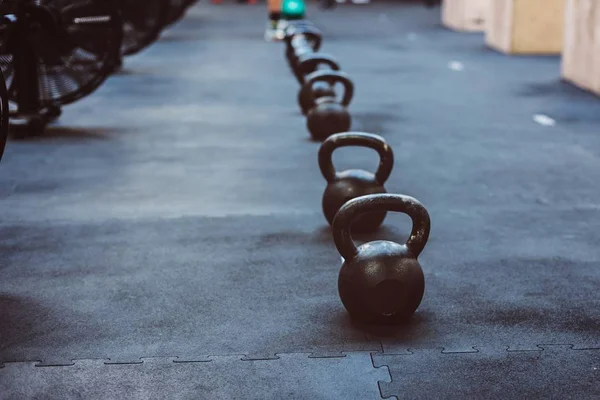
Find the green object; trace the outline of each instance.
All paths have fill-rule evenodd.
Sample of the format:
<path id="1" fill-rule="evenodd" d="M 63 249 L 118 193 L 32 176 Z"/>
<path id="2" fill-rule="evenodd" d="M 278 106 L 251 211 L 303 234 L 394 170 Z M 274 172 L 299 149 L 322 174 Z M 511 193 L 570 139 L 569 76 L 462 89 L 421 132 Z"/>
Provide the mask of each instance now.
<path id="1" fill-rule="evenodd" d="M 292 20 L 297 19 L 303 19 L 305 14 L 305 5 L 304 0 L 283 0 L 282 7 L 282 15 L 284 19 Z"/>

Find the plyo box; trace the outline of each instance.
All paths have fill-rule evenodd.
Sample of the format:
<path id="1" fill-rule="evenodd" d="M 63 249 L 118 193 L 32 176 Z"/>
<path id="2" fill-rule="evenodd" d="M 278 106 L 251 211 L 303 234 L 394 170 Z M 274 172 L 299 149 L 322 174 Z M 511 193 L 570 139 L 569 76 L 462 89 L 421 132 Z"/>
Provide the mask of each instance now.
<path id="1" fill-rule="evenodd" d="M 565 36 L 561 70 L 562 78 L 584 89 L 600 94 L 600 0 L 566 0 L 565 19 Z"/>
<path id="2" fill-rule="evenodd" d="M 488 8 L 490 2 L 496 0 L 445 0 L 442 4 L 442 21 L 445 26 L 451 29 L 459 31 L 476 32 L 485 30 L 485 24 L 487 17 Z"/>
<path id="3" fill-rule="evenodd" d="M 563 46 L 565 13 L 565 0 L 490 0 L 490 6 L 486 28 L 485 40 L 487 45 L 494 49 L 507 54 L 560 54 Z"/>

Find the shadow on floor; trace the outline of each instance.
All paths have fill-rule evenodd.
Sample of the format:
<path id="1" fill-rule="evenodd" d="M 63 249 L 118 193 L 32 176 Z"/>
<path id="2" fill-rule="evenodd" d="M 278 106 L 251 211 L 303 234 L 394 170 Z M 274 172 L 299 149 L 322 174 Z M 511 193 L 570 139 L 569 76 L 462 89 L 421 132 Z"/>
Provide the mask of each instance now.
<path id="1" fill-rule="evenodd" d="M 192 42 L 196 41 L 199 39 L 198 35 L 187 34 L 183 33 L 168 33 L 163 35 L 159 38 L 158 42 L 169 43 Z"/>
<path id="2" fill-rule="evenodd" d="M 565 124 L 597 124 L 600 120 L 600 98 L 594 94 L 578 87 L 564 80 L 557 79 L 551 81 L 526 85 L 523 88 L 516 91 L 516 95 L 520 97 L 531 97 L 547 99 L 544 109 L 539 110 L 546 113 L 559 122 Z"/>
<path id="3" fill-rule="evenodd" d="M 357 131 L 361 131 L 370 133 L 379 134 L 388 132 L 387 126 L 391 123 L 405 121 L 405 119 L 397 113 L 393 114 L 389 112 L 374 111 L 372 112 L 358 112 L 352 113 L 353 123 L 352 130 Z"/>
<path id="4" fill-rule="evenodd" d="M 80 127 L 56 126 L 48 125 L 41 135 L 23 137 L 19 135 L 13 135 L 12 140 L 23 142 L 44 141 L 48 140 L 61 139 L 88 140 L 104 140 L 108 139 L 115 134 L 120 134 L 127 131 L 124 129 L 106 128 L 98 127 Z"/>
<path id="5" fill-rule="evenodd" d="M 155 71 L 150 70 L 146 70 L 128 67 L 125 66 L 114 73 L 113 76 L 131 76 L 150 75 L 154 75 Z"/>
<path id="6" fill-rule="evenodd" d="M 18 344 L 24 344 L 38 336 L 45 334 L 36 329 L 37 323 L 41 315 L 48 315 L 50 311 L 29 299 L 8 295 L 0 295 L 0 320 L 3 322 L 0 325 L 0 331 L 1 347 L 6 348 L 12 346 L 19 348 Z M 0 368 L 3 362 L 14 361 L 21 361 L 18 357 L 7 355 L 0 355 Z"/>
<path id="7" fill-rule="evenodd" d="M 543 97 L 554 96 L 564 98 L 568 98 L 572 100 L 578 100 L 597 101 L 598 97 L 593 94 L 582 89 L 564 80 L 558 79 L 541 83 L 536 83 L 525 85 L 514 94 L 524 97 Z"/>

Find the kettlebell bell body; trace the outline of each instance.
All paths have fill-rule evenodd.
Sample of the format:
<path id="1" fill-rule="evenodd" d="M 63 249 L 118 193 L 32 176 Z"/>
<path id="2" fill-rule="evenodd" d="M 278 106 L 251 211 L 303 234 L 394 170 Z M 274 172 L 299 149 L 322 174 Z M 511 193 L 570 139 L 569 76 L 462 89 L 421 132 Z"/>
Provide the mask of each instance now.
<path id="1" fill-rule="evenodd" d="M 336 215 L 333 225 L 333 234 L 336 247 L 344 259 L 338 279 L 338 290 L 342 303 L 353 319 L 368 324 L 394 324 L 404 322 L 412 316 L 422 301 L 425 288 L 425 278 L 417 258 L 426 245 L 430 230 L 430 221 L 428 213 L 424 206 L 413 197 L 391 194 L 378 194 L 359 197 L 347 202 Z M 409 215 L 413 222 L 412 232 L 406 244 L 402 245 L 394 242 L 383 240 L 368 242 L 358 247 L 353 243 L 350 231 L 353 219 L 360 214 L 374 210 L 403 212 Z"/>
<path id="2" fill-rule="evenodd" d="M 316 71 L 310 74 L 306 78 L 306 85 L 312 90 L 313 85 L 318 82 L 326 82 L 332 89 L 336 83 L 341 83 L 344 87 L 344 92 L 339 101 L 336 97 L 328 96 L 319 98 L 314 101 L 314 106 L 307 112 L 307 127 L 311 135 L 314 140 L 322 141 L 333 134 L 343 132 L 349 131 L 351 127 L 351 117 L 347 108 L 353 96 L 354 86 L 347 74 L 339 71 Z"/>
<path id="3" fill-rule="evenodd" d="M 384 184 L 389 177 L 393 168 L 394 158 L 392 149 L 382 137 L 372 134 L 360 132 L 347 132 L 330 136 L 321 146 L 318 156 L 319 166 L 323 176 L 328 182 L 322 198 L 322 209 L 327 221 L 332 224 L 335 216 L 342 206 L 351 199 L 365 195 L 387 193 Z M 372 148 L 377 151 L 380 157 L 379 167 L 375 174 L 359 169 L 354 169 L 336 172 L 332 160 L 333 153 L 338 147 L 355 146 Z M 386 210 L 370 212 L 357 216 L 352 225 L 353 231 L 363 233 L 375 231 L 383 222 L 386 216 Z"/>
<path id="4" fill-rule="evenodd" d="M 335 93 L 332 87 L 328 84 L 324 82 L 316 82 L 312 87 L 312 89 L 304 85 L 300 88 L 298 95 L 298 103 L 303 114 L 306 115 L 315 105 L 315 101 L 321 98 L 326 97 L 335 97 Z"/>
<path id="5" fill-rule="evenodd" d="M 322 141 L 333 134 L 350 130 L 351 128 L 351 117 L 348 111 L 345 107 L 338 103 L 336 98 L 332 97 L 321 97 L 314 102 L 314 106 L 307 114 L 307 127 L 313 139 L 318 141 Z"/>

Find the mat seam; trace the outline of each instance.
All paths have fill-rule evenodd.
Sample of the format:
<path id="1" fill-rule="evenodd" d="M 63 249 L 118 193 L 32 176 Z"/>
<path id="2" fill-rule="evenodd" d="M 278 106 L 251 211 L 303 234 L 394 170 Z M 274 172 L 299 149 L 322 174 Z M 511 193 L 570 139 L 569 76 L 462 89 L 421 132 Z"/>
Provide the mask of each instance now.
<path id="1" fill-rule="evenodd" d="M 406 347 L 407 353 L 389 352 L 385 351 L 381 342 L 379 342 L 379 350 L 352 350 L 335 352 L 330 355 L 324 355 L 320 356 L 319 353 L 308 351 L 283 351 L 271 353 L 275 356 L 271 357 L 252 358 L 252 354 L 242 353 L 235 353 L 209 354 L 182 361 L 175 360 L 186 357 L 181 356 L 161 355 L 162 356 L 150 355 L 133 358 L 129 361 L 117 362 L 109 362 L 113 359 L 109 357 L 97 357 L 71 358 L 69 364 L 54 364 L 42 365 L 45 367 L 50 367 L 73 366 L 75 361 L 88 360 L 104 360 L 108 361 L 105 365 L 135 365 L 142 364 L 144 359 L 173 359 L 173 363 L 188 363 L 211 362 L 210 357 L 233 357 L 238 356 L 240 361 L 275 361 L 280 359 L 277 355 L 298 354 L 306 354 L 308 359 L 337 358 L 344 358 L 346 354 L 357 353 L 369 353 L 372 360 L 374 356 L 396 356 L 394 355 L 412 356 L 421 351 L 435 350 L 439 350 L 439 354 L 467 354 L 480 353 L 479 348 L 484 346 L 487 350 L 499 352 L 503 351 L 508 353 L 541 351 L 545 351 L 544 346 L 565 346 L 567 351 L 585 351 L 600 350 L 600 345 L 594 346 L 577 345 L 569 343 L 540 343 L 528 348 L 519 349 L 517 345 L 490 346 L 480 345 L 474 345 L 470 347 L 475 351 L 458 351 L 446 350 L 446 347 L 440 346 Z M 12 360 L 2 360 L 0 363 L 0 368 L 9 363 L 35 363 L 44 364 L 44 359 L 16 359 Z"/>

